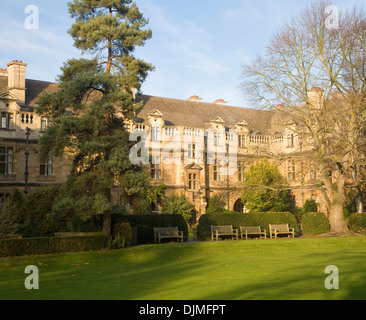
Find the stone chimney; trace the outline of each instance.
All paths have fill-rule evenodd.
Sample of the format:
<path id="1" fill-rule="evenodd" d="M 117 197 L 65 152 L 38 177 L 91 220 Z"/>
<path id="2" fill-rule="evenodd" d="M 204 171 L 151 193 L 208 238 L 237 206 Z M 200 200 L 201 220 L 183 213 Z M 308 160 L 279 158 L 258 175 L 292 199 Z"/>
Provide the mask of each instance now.
<path id="1" fill-rule="evenodd" d="M 6 76 L 7 77 L 8 76 L 8 72 L 6 68 L 2 69 L 4 68 L 0 68 L 0 76 Z"/>
<path id="2" fill-rule="evenodd" d="M 226 103 L 228 102 L 223 99 L 218 99 L 213 103 L 215 104 L 219 104 L 224 105 L 228 104 Z"/>
<path id="3" fill-rule="evenodd" d="M 313 87 L 310 91 L 309 89 L 308 95 L 310 103 L 316 108 L 321 108 L 324 104 L 324 90 L 318 87 Z"/>
<path id="4" fill-rule="evenodd" d="M 193 101 L 198 102 L 202 101 L 202 98 L 198 97 L 200 96 L 195 95 L 193 96 L 192 96 L 188 99 L 186 100 L 189 101 Z"/>
<path id="5" fill-rule="evenodd" d="M 22 61 L 14 60 L 13 61 L 7 64 L 8 70 L 8 90 L 18 98 L 17 103 L 23 105 L 25 104 L 25 90 L 26 92 L 25 83 L 25 73 L 27 64 L 23 63 Z"/>

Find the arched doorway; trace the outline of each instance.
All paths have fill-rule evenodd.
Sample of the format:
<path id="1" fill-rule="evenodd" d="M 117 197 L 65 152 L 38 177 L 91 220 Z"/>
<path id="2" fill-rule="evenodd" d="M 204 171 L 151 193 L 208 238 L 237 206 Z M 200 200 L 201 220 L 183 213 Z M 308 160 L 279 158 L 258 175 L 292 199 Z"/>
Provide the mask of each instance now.
<path id="1" fill-rule="evenodd" d="M 239 197 L 238 201 L 237 199 L 234 205 L 234 208 L 233 208 L 235 212 L 244 213 L 244 205 L 241 199 Z"/>

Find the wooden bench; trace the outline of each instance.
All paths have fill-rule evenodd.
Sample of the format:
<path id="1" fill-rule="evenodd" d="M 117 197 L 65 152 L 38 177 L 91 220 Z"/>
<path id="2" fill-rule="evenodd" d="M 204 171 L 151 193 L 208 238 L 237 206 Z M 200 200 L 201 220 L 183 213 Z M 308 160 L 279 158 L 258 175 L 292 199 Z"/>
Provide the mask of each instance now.
<path id="1" fill-rule="evenodd" d="M 154 242 L 157 243 L 157 242 L 161 243 L 161 240 L 164 239 L 171 238 L 180 239 L 181 242 L 183 242 L 183 231 L 179 231 L 178 228 L 179 227 L 172 227 L 158 228 L 154 227 Z"/>
<path id="2" fill-rule="evenodd" d="M 271 240 L 274 236 L 274 239 L 277 239 L 277 236 L 280 235 L 287 235 L 289 239 L 291 235 L 293 239 L 295 237 L 294 230 L 293 228 L 289 228 L 289 224 L 273 225 L 270 224 L 269 226 L 270 232 L 270 236 Z"/>
<path id="3" fill-rule="evenodd" d="M 220 236 L 232 236 L 232 238 L 236 238 L 237 241 L 238 239 L 238 229 L 233 229 L 233 226 L 211 226 L 211 240 L 214 241 L 218 241 Z"/>
<path id="4" fill-rule="evenodd" d="M 266 239 L 266 230 L 264 230 L 262 231 L 260 226 L 254 226 L 242 227 L 241 225 L 240 229 L 241 237 L 242 241 L 244 236 L 245 236 L 245 239 L 248 240 L 248 235 L 259 235 L 260 237 L 260 239 Z"/>

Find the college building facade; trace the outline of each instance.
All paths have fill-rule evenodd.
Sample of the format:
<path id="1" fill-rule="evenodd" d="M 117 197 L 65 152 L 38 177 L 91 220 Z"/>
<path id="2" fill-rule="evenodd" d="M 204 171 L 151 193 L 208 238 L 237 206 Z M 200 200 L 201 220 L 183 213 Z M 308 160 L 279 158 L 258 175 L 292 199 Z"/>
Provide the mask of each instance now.
<path id="1" fill-rule="evenodd" d="M 308 137 L 298 133 L 294 124 L 286 122 L 272 111 L 228 106 L 224 100 L 220 99 L 212 103 L 205 103 L 197 96 L 193 96 L 186 100 L 171 99 L 137 94 L 135 98 L 142 105 L 135 113 L 135 120 L 125 120 L 125 129 L 132 133 L 143 133 L 149 142 L 149 163 L 144 163 L 153 186 L 166 185 L 165 195 L 183 194 L 194 204 L 198 218 L 205 213 L 208 199 L 217 194 L 222 195 L 226 208 L 241 212 L 246 211 L 240 199 L 240 186 L 245 179 L 245 173 L 250 164 L 261 158 L 267 158 L 278 165 L 281 172 L 291 187 L 293 206 L 302 207 L 307 199 L 312 199 L 317 202 L 319 210 L 326 212 L 326 207 L 316 183 L 316 168 L 312 168 L 306 160 L 306 155 L 309 151 Z M 0 68 L 0 202 L 4 202 L 15 187 L 26 192 L 32 189 L 65 182 L 70 169 L 67 158 L 50 157 L 44 164 L 39 161 L 39 138 L 50 124 L 48 119 L 35 113 L 36 100 L 43 91 L 54 92 L 59 88 L 56 83 L 26 79 L 26 64 L 21 61 L 14 60 L 7 64 L 7 68 Z M 235 170 L 229 170 L 229 165 L 220 160 L 231 151 L 235 150 Z M 302 160 L 291 156 L 303 154 Z M 315 97 L 317 93 L 316 87 L 313 93 Z M 156 212 L 161 209 L 157 205 Z"/>

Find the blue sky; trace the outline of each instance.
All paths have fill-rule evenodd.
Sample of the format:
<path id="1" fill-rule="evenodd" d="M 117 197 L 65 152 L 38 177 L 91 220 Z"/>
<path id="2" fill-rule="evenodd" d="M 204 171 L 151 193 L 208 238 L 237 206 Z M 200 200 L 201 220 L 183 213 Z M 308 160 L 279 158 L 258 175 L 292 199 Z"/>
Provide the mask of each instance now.
<path id="1" fill-rule="evenodd" d="M 225 99 L 231 105 L 247 107 L 246 99 L 239 90 L 242 65 L 249 62 L 264 50 L 276 28 L 296 14 L 311 0 L 228 0 L 224 1 L 212 0 L 136 0 L 137 4 L 146 17 L 150 19 L 149 27 L 153 30 L 153 38 L 147 42 L 145 46 L 137 50 L 135 55 L 155 65 L 156 70 L 150 74 L 142 89 L 144 94 L 180 99 L 186 99 L 193 95 L 198 95 L 206 102 L 212 102 L 218 99 Z M 0 31 L 0 67 L 5 68 L 7 63 L 15 59 L 28 63 L 27 70 L 27 78 L 53 82 L 60 73 L 60 68 L 67 59 L 80 57 L 80 52 L 73 47 L 73 41 L 67 32 L 73 22 L 69 15 L 67 7 L 68 0 L 0 0 L 1 10 Z M 39 10 L 39 30 L 28 30 L 23 23 L 29 15 L 25 13 L 25 8 L 30 5 L 35 5 Z M 331 3 L 341 8 L 351 5 L 366 5 L 366 0 L 335 0 Z"/>

